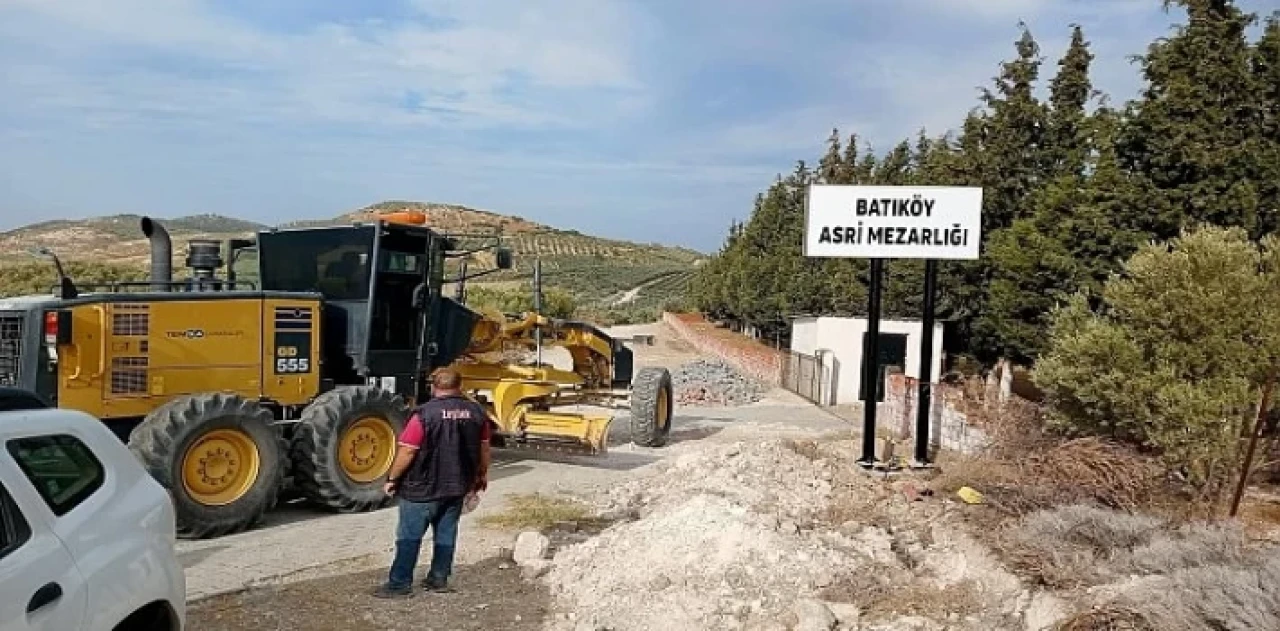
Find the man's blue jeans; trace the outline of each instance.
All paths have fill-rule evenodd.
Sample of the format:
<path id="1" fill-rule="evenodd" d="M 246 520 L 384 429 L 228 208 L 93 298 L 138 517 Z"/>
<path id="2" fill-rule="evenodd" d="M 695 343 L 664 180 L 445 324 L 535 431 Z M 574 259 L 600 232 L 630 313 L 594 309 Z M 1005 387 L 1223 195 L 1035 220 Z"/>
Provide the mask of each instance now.
<path id="1" fill-rule="evenodd" d="M 428 502 L 415 502 L 399 499 L 399 518 L 396 537 L 396 550 L 387 586 L 392 589 L 401 589 L 411 587 L 423 539 L 429 526 L 433 532 L 433 551 L 428 578 L 439 583 L 445 582 L 451 574 L 457 536 L 457 530 L 464 498 L 459 497 Z"/>

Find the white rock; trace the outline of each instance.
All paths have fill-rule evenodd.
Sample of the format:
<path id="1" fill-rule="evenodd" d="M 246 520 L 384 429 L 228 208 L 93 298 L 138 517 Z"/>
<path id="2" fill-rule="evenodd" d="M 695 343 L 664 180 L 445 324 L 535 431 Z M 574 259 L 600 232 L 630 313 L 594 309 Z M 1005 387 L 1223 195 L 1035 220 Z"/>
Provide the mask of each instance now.
<path id="1" fill-rule="evenodd" d="M 861 608 L 855 604 L 847 603 L 826 603 L 827 607 L 837 619 L 839 623 L 843 626 L 851 628 L 857 628 L 861 617 Z"/>
<path id="2" fill-rule="evenodd" d="M 534 531 L 528 531 L 520 533 L 516 540 L 512 555 L 514 562 L 520 565 L 527 565 L 531 562 L 545 559 L 550 547 L 550 541 L 546 536 Z"/>
<path id="3" fill-rule="evenodd" d="M 837 619 L 827 605 L 820 601 L 808 599 L 798 601 L 795 611 L 798 621 L 795 631 L 830 631 L 837 625 Z"/>
<path id="4" fill-rule="evenodd" d="M 1025 612 L 1025 628 L 1029 631 L 1045 631 L 1054 627 L 1069 615 L 1067 604 L 1061 599 L 1047 592 L 1038 592 L 1032 598 Z"/>

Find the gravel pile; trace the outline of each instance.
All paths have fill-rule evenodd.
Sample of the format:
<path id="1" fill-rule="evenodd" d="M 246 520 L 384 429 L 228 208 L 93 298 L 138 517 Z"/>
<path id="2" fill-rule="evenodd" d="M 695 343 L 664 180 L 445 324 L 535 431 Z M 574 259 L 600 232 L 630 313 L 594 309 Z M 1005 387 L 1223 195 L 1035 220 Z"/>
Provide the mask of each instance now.
<path id="1" fill-rule="evenodd" d="M 760 400 L 766 392 L 766 388 L 751 378 L 744 376 L 728 363 L 720 360 L 708 360 L 702 359 L 684 364 L 673 371 L 672 375 L 675 398 L 678 405 L 693 406 L 721 406 L 730 407 L 747 405 Z"/>

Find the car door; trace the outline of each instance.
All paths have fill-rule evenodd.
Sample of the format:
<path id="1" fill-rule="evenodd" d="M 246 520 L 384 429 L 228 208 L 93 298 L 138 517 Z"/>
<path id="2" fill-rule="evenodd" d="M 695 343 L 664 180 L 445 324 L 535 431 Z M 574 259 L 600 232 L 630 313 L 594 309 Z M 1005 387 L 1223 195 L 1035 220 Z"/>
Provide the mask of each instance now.
<path id="1" fill-rule="evenodd" d="M 77 631 L 82 629 L 87 598 L 84 582 L 71 555 L 58 537 L 53 533 L 46 509 L 41 505 L 39 496 L 23 486 L 26 481 L 14 478 L 23 474 L 0 452 L 0 631 Z"/>

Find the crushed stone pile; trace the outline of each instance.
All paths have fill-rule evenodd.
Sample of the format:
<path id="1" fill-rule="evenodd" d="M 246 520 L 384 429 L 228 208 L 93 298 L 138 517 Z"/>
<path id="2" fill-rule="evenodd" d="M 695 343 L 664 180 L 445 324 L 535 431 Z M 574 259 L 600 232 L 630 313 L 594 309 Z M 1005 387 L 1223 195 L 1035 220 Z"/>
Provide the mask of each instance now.
<path id="1" fill-rule="evenodd" d="M 660 466 L 654 477 L 642 478 L 603 492 L 594 500 L 603 514 L 622 520 L 588 541 L 560 549 L 544 578 L 565 614 L 552 627 L 567 629 L 761 629 L 806 628 L 803 618 L 813 617 L 823 629 L 895 628 L 860 624 L 858 605 L 816 601 L 823 592 L 863 580 L 869 575 L 911 578 L 910 553 L 926 556 L 925 545 L 872 524 L 852 521 L 836 526 L 824 523 L 842 464 L 814 454 L 804 455 L 783 440 L 708 446 Z M 866 475 L 845 478 L 866 486 L 869 494 L 877 483 Z M 838 626 L 824 626 L 833 619 Z"/>
<path id="2" fill-rule="evenodd" d="M 761 400 L 766 392 L 766 388 L 754 380 L 742 374 L 727 362 L 720 360 L 699 359 L 682 365 L 675 369 L 672 374 L 673 387 L 677 405 L 690 406 L 716 406 L 731 407 L 747 405 Z"/>

